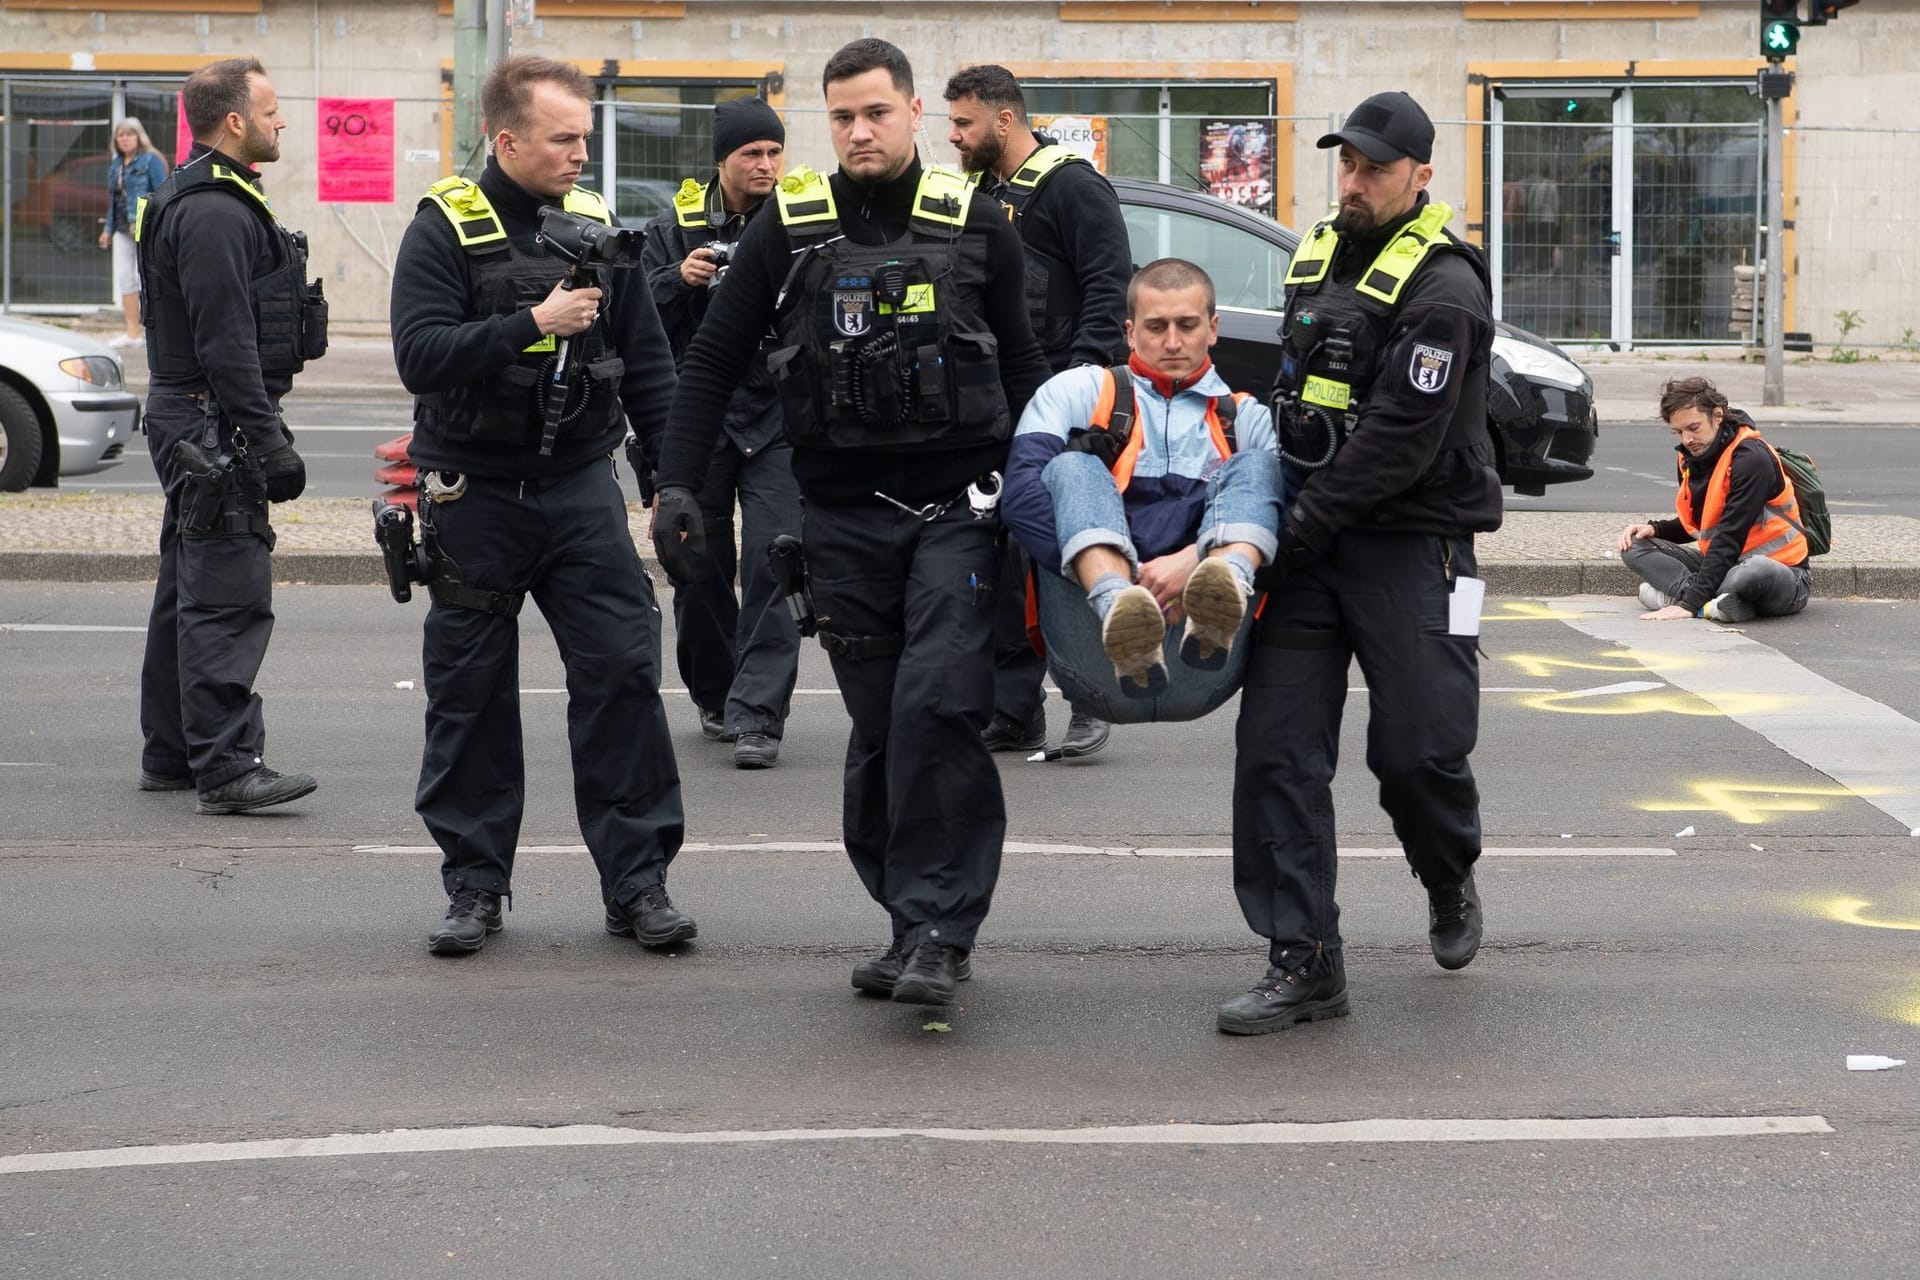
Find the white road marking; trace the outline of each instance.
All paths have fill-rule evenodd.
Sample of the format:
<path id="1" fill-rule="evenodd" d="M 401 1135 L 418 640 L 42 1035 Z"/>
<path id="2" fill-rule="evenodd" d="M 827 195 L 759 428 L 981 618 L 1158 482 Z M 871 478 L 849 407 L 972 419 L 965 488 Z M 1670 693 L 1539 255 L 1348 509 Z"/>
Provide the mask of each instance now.
<path id="1" fill-rule="evenodd" d="M 16 767 L 25 768 L 46 767 L 44 768 L 60 767 L 54 762 L 12 762 L 0 761 L 0 768 Z"/>
<path id="2" fill-rule="evenodd" d="M 1064 1129 L 870 1128 L 736 1130 L 675 1132 L 595 1125 L 549 1127 L 496 1126 L 388 1131 L 323 1137 L 154 1145 L 0 1156 L 0 1175 L 134 1167 L 327 1157 L 367 1156 L 526 1148 L 569 1148 L 611 1146 L 707 1146 L 915 1138 L 954 1142 L 1099 1146 L 1191 1146 L 1657 1140 L 1823 1134 L 1835 1132 L 1821 1115 L 1801 1116 L 1705 1116 L 1479 1119 L 1374 1119 L 1312 1123 L 1122 1125 Z"/>
<path id="3" fill-rule="evenodd" d="M 1054 856 L 1094 855 L 1120 857 L 1165 858 L 1230 858 L 1230 847 L 1177 847 L 1101 846 L 1045 842 L 1008 841 L 1003 844 L 1003 853 Z M 1516 858 L 1639 857 L 1677 857 L 1673 848 L 1649 847 L 1577 847 L 1557 846 L 1484 849 L 1482 857 Z M 844 847 L 839 841 L 761 841 L 736 843 L 686 842 L 681 852 L 810 853 L 843 854 Z M 440 852 L 435 845 L 364 844 L 352 846 L 353 853 L 389 855 L 434 854 Z M 1338 857 L 1361 859 L 1402 858 L 1402 849 L 1392 848 L 1338 848 Z M 584 844 L 519 845 L 516 854 L 579 854 L 588 852 Z"/>
<path id="4" fill-rule="evenodd" d="M 1624 681 L 1616 683 L 1579 690 L 1569 691 L 1559 696 L 1575 699 L 1650 691 L 1666 687 L 1661 681 Z"/>
<path id="5" fill-rule="evenodd" d="M 39 624 L 0 623 L 0 632 L 35 633 L 146 633 L 146 626 Z"/>
<path id="6" fill-rule="evenodd" d="M 1920 759 L 1920 724 L 1887 706 L 1825 678 L 1745 634 L 1716 626 L 1642 622 L 1637 602 L 1575 597 L 1546 603 L 1568 625 L 1612 647 L 1624 649 L 1656 675 L 1714 705 L 1733 720 L 1852 791 L 1909 830 L 1920 825 L 1920 789 L 1915 788 L 1915 760 Z M 1755 693 L 1777 696 L 1777 704 L 1756 706 Z"/>

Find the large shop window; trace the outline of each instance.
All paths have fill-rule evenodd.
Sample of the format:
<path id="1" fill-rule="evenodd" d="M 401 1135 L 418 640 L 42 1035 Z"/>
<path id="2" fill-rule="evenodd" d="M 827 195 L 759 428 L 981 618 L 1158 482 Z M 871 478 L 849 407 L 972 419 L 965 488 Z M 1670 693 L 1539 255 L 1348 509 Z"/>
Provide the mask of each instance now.
<path id="1" fill-rule="evenodd" d="M 1092 81 L 1028 79 L 1023 86 L 1029 109 L 1039 125 L 1086 152 L 1109 174 L 1161 181 L 1192 190 L 1214 192 L 1237 203 L 1272 214 L 1276 103 L 1273 81 L 1166 82 L 1135 80 Z"/>
<path id="2" fill-rule="evenodd" d="M 593 143 L 597 153 L 581 181 L 606 195 L 623 222 L 632 227 L 671 207 L 672 197 L 685 177 L 706 177 L 713 169 L 711 147 L 713 106 L 732 99 L 768 95 L 768 86 L 760 80 L 696 82 L 614 81 L 600 85 L 600 118 Z"/>

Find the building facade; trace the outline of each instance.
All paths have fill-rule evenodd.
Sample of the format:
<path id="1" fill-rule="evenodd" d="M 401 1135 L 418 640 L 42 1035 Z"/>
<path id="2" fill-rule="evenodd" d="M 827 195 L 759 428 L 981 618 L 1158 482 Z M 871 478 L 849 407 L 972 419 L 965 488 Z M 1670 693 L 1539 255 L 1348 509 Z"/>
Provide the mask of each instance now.
<path id="1" fill-rule="evenodd" d="M 1739 341 L 1744 335 L 1729 308 L 1735 267 L 1760 257 L 1764 110 L 1755 90 L 1760 8 L 1753 0 L 1407 0 L 1300 0 L 768 3 L 632 0 L 521 0 L 512 49 L 578 61 L 601 89 L 594 162 L 587 178 L 631 222 L 661 209 L 681 178 L 708 167 L 708 111 L 726 97 L 762 93 L 789 118 L 789 163 L 833 164 L 818 87 L 822 64 L 845 40 L 871 35 L 893 40 L 912 57 L 928 115 L 923 155 L 950 164 L 941 85 L 960 66 L 995 60 L 1024 79 L 1032 112 L 1110 171 L 1209 190 L 1298 227 L 1328 206 L 1331 158 L 1313 143 L 1364 95 L 1387 87 L 1411 91 L 1437 120 L 1435 194 L 1457 208 L 1456 229 L 1489 249 L 1502 317 L 1560 340 L 1618 346 Z M 277 212 L 308 234 L 340 319 L 383 320 L 392 253 L 420 192 L 438 176 L 478 165 L 480 140 L 453 136 L 451 0 L 5 0 L 0 7 L 0 111 L 4 111 L 4 307 L 57 312 L 111 304 L 108 260 L 95 244 L 105 207 L 111 120 L 135 114 L 170 156 L 176 143 L 177 86 L 191 68 L 213 58 L 252 53 L 270 69 L 289 122 L 281 161 L 266 171 Z M 1899 109 L 1920 87 L 1920 0 L 1867 0 L 1806 35 L 1797 53 L 1786 150 L 1788 326 L 1823 342 L 1913 349 L 1920 321 L 1920 256 L 1907 247 L 1920 173 L 1920 125 Z M 325 135 L 366 122 L 341 115 L 339 99 L 392 100 L 393 199 L 321 202 Z"/>

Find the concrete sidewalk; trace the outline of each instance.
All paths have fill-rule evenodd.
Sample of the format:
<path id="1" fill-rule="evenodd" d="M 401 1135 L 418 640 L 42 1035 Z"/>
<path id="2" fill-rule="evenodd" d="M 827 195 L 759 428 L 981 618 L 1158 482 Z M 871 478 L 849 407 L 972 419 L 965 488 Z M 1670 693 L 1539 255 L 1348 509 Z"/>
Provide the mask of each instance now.
<path id="1" fill-rule="evenodd" d="M 1670 378 L 1702 373 L 1764 422 L 1890 426 L 1920 425 L 1920 359 L 1904 353 L 1848 364 L 1819 361 L 1787 365 L 1787 406 L 1760 409 L 1762 366 L 1741 362 L 1730 349 L 1618 353 L 1570 349 L 1593 376 L 1602 423 L 1655 422 L 1659 385 Z M 0 495 L 0 579 L 119 581 L 151 579 L 155 572 L 161 504 L 159 496 L 89 494 L 83 478 L 60 490 Z M 1493 592 L 1510 595 L 1626 594 L 1635 584 L 1612 550 L 1621 527 L 1648 512 L 1589 513 L 1511 510 L 1504 528 L 1479 540 L 1482 573 Z M 312 498 L 275 508 L 277 577 L 294 582 L 374 584 L 384 579 L 372 542 L 370 514 L 366 500 Z M 1920 598 L 1920 521 L 1902 516 L 1835 515 L 1835 554 L 1814 562 L 1817 595 Z M 356 326 L 336 336 L 328 356 L 300 377 L 295 395 L 302 399 L 402 399 L 389 344 L 378 326 Z M 145 390 L 144 352 L 135 347 L 127 359 L 129 386 Z M 632 511 L 634 537 L 650 561 L 645 512 Z"/>

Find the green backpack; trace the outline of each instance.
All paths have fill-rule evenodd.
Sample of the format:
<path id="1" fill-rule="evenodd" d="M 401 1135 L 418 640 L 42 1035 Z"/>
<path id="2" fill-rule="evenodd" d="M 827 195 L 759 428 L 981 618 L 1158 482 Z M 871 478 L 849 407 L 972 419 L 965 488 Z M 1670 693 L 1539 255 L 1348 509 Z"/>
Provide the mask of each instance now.
<path id="1" fill-rule="evenodd" d="M 1831 518 L 1817 465 L 1809 455 L 1790 448 L 1774 445 L 1774 450 L 1794 489 L 1801 519 L 1801 530 L 1808 544 L 1809 556 L 1825 555 L 1831 551 Z"/>

